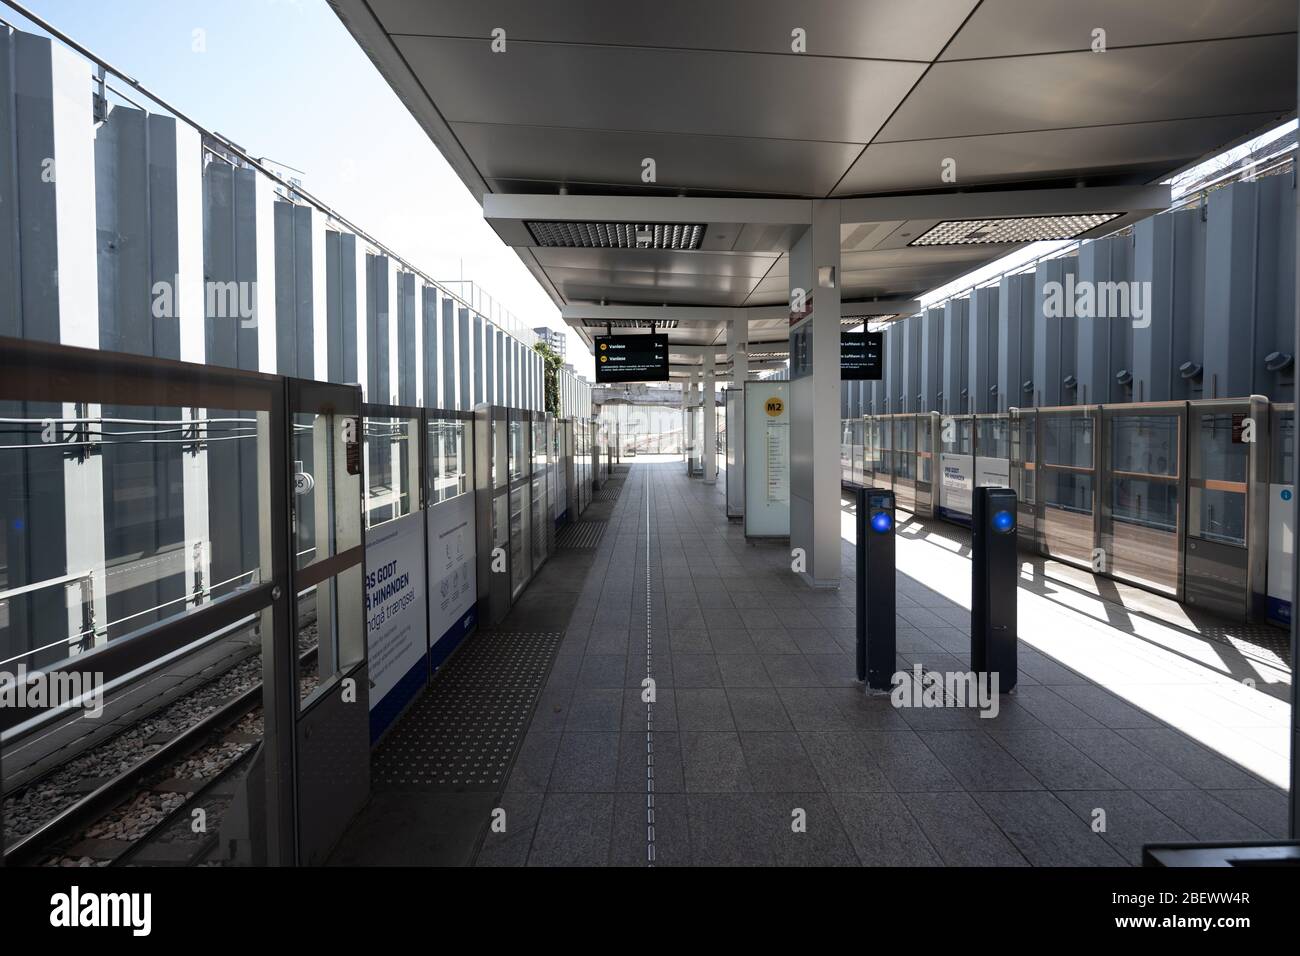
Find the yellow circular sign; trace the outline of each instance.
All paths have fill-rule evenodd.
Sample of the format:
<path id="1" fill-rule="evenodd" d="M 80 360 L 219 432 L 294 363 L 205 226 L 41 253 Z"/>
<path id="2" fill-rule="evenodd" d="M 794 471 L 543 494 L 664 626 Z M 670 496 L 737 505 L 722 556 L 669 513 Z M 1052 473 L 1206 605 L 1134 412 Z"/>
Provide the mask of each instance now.
<path id="1" fill-rule="evenodd" d="M 768 415 L 774 417 L 780 416 L 784 410 L 784 403 L 782 399 L 778 398 L 769 398 L 765 405 L 765 410 Z"/>
<path id="2" fill-rule="evenodd" d="M 607 356 L 603 355 L 601 356 L 600 357 L 600 361 L 603 363 L 607 362 Z"/>
<path id="3" fill-rule="evenodd" d="M 606 343 L 601 343 L 599 348 L 603 351 L 607 349 L 608 347 Z"/>

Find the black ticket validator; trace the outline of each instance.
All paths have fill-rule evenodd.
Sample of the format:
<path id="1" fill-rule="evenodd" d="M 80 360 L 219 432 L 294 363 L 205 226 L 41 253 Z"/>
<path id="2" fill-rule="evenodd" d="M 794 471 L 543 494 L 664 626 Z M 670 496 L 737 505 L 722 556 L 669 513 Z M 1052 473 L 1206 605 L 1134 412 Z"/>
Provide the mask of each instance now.
<path id="1" fill-rule="evenodd" d="M 998 674 L 998 691 L 1005 693 L 1013 689 L 1017 681 L 1017 585 L 1019 572 L 1017 546 L 1017 495 L 1012 489 L 981 487 L 974 490 L 972 513 L 973 546 L 971 624 L 971 667 L 977 673 Z"/>
<path id="2" fill-rule="evenodd" d="M 857 491 L 856 540 L 856 611 L 857 679 L 866 682 L 869 689 L 887 691 L 892 688 L 892 678 L 896 671 L 895 574 L 895 500 L 892 491 L 863 487 Z"/>

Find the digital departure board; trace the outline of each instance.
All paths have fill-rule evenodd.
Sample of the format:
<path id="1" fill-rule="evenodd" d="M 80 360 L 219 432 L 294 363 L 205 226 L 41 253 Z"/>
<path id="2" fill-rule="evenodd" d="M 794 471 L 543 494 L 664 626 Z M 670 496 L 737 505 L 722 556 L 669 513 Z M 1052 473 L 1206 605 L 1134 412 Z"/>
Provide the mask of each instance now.
<path id="1" fill-rule="evenodd" d="M 857 380 L 881 380 L 883 376 L 883 332 L 876 332 L 841 333 L 841 379 L 850 381 Z"/>
<path id="2" fill-rule="evenodd" d="M 594 336 L 596 384 L 606 384 L 661 381 L 669 381 L 668 338 L 667 334 L 642 334 Z"/>

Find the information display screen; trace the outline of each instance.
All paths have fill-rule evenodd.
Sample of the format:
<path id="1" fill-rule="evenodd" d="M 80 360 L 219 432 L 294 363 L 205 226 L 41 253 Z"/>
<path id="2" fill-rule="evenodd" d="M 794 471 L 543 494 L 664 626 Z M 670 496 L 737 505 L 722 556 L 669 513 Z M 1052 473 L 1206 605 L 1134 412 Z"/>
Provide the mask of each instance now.
<path id="1" fill-rule="evenodd" d="M 669 381 L 668 346 L 668 336 L 664 334 L 642 334 L 638 335 L 622 335 L 594 336 L 596 384 L 662 381 Z"/>
<path id="2" fill-rule="evenodd" d="M 841 380 L 881 380 L 883 376 L 883 332 L 846 332 L 841 334 Z"/>

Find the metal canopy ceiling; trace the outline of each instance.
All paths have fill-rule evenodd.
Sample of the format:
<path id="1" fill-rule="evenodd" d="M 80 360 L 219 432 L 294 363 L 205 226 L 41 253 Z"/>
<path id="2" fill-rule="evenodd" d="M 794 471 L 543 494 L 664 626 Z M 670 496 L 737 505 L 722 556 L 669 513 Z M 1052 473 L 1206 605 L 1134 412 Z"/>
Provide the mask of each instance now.
<path id="1" fill-rule="evenodd" d="M 330 0 L 340 17 L 475 194 L 484 198 L 487 216 L 589 342 L 586 319 L 613 311 L 586 309 L 584 303 L 668 307 L 673 344 L 721 343 L 725 319 L 715 310 L 783 305 L 788 300 L 787 248 L 806 220 L 809 198 L 853 198 L 843 209 L 841 287 L 847 315 L 854 301 L 911 299 L 1018 247 L 1014 244 L 913 246 L 910 242 L 943 220 L 1093 212 L 1121 214 L 1087 235 L 1102 235 L 1161 207 L 1159 190 L 1141 189 L 1294 113 L 1298 13 L 1294 0 L 919 0 L 660 0 L 653 4 L 579 0 Z M 639 224 L 673 222 L 705 226 L 699 249 L 540 246 L 529 221 Z M 768 310 L 754 309 L 751 340 L 780 342 L 786 326 Z M 648 197 L 686 197 L 680 215 L 662 216 L 663 203 L 637 204 Z M 655 159 L 656 183 L 642 183 L 642 160 Z M 794 29 L 805 30 L 807 53 L 791 52 Z M 956 183 L 941 179 L 944 159 L 956 160 Z M 505 52 L 491 49 L 496 30 L 505 30 Z M 1097 29 L 1105 30 L 1105 52 L 1093 52 Z M 1062 187 L 1076 190 L 1073 202 L 1062 204 Z M 744 200 L 732 208 L 698 201 Z"/>

